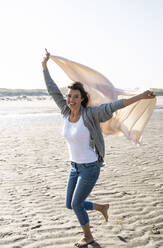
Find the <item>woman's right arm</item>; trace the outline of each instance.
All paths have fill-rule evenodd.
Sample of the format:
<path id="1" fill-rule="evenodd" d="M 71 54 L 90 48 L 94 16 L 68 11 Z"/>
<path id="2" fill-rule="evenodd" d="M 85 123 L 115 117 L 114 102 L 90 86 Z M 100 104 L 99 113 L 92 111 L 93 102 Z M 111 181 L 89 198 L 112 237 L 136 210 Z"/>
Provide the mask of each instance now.
<path id="1" fill-rule="evenodd" d="M 50 54 L 45 48 L 46 54 L 44 55 L 46 55 L 43 60 L 42 63 L 43 72 L 45 81 L 49 95 L 51 95 L 59 108 L 60 108 L 61 112 L 64 112 L 66 107 L 67 107 L 66 102 L 66 101 L 63 96 L 61 92 L 56 84 L 51 77 L 49 72 L 48 70 L 47 63 L 49 59 L 50 55 Z"/>

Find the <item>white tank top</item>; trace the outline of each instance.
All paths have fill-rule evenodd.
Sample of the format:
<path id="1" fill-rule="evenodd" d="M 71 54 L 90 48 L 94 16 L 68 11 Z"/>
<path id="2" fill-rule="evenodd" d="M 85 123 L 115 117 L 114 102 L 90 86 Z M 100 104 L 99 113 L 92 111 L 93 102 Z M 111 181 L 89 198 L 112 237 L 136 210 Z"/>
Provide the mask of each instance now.
<path id="1" fill-rule="evenodd" d="M 63 131 L 63 135 L 66 139 L 68 144 L 69 151 L 70 161 L 77 163 L 90 163 L 98 160 L 98 159 L 97 155 L 93 149 L 90 145 L 90 134 L 88 129 L 84 124 L 83 119 L 81 114 L 79 121 L 78 119 L 78 121 L 74 123 L 69 121 L 69 117 L 65 119 L 65 121 Z"/>

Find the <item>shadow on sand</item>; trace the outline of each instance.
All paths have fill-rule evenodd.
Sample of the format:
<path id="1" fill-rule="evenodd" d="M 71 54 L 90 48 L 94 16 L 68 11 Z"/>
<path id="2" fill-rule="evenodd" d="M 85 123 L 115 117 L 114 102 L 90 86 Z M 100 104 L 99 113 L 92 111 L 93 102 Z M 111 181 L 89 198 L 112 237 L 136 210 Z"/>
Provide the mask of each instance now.
<path id="1" fill-rule="evenodd" d="M 100 244 L 96 242 L 93 243 L 88 245 L 82 246 L 82 248 L 102 248 L 102 246 L 100 246 Z M 120 240 L 125 243 L 127 243 L 127 240 L 121 236 L 117 236 L 119 239 Z M 75 247 L 76 247 L 76 246 L 75 245 Z"/>
<path id="2" fill-rule="evenodd" d="M 82 246 L 82 248 L 103 248 L 98 244 L 100 243 L 94 242 L 93 243 L 88 245 Z M 76 246 L 75 245 L 75 247 L 76 247 Z"/>

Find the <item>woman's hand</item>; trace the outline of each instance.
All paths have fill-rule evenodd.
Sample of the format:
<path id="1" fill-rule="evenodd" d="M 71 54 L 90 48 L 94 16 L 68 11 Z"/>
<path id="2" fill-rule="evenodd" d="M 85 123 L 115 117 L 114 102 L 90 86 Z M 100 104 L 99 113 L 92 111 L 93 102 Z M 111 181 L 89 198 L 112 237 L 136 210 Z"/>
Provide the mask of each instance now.
<path id="1" fill-rule="evenodd" d="M 144 92 L 140 95 L 142 95 L 142 99 L 150 99 L 155 97 L 156 96 L 152 91 L 148 90 Z"/>
<path id="2" fill-rule="evenodd" d="M 43 69 L 47 69 L 47 61 L 49 60 L 50 56 L 50 54 L 46 48 L 45 49 L 45 57 L 43 58 L 42 65 Z"/>

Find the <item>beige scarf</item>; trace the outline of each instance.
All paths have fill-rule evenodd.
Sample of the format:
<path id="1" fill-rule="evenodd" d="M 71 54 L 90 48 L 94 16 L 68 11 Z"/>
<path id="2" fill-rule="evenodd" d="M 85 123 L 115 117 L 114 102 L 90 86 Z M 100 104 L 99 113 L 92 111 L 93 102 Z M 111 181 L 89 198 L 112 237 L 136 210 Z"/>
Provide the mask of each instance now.
<path id="1" fill-rule="evenodd" d="M 51 59 L 59 65 L 72 81 L 77 81 L 83 84 L 85 89 L 88 93 L 90 98 L 88 105 L 91 106 L 96 106 L 101 104 L 110 102 L 115 101 L 118 99 L 131 97 L 141 92 L 137 90 L 133 91 L 129 91 L 115 88 L 111 82 L 108 79 L 98 72 L 88 67 L 78 63 L 69 60 L 58 56 L 50 56 Z M 142 136 L 143 131 L 153 111 L 156 102 L 156 98 L 150 99 L 141 100 L 137 102 L 119 110 L 115 112 L 112 118 L 104 123 L 101 123 L 101 127 L 104 134 L 123 134 L 129 139 L 136 143 L 140 143 Z"/>

